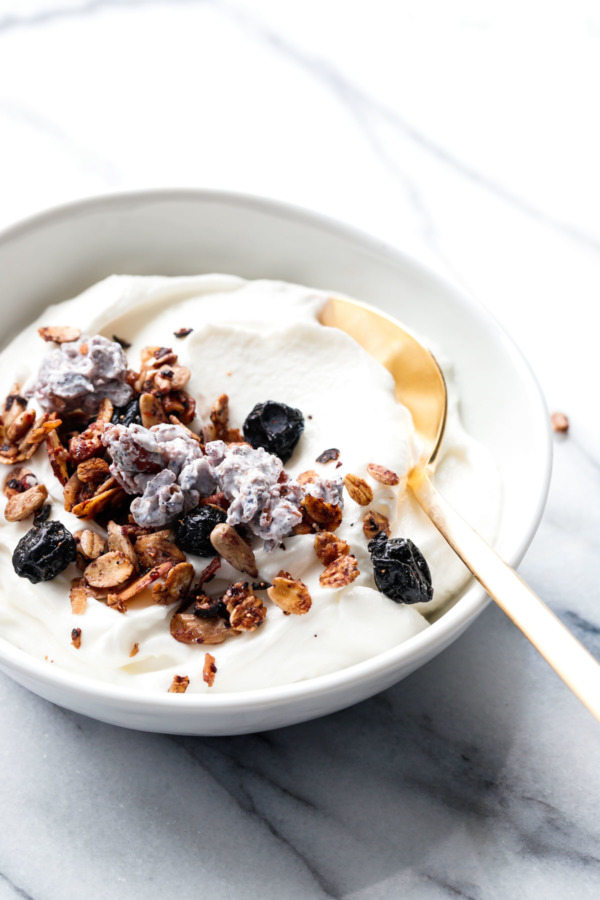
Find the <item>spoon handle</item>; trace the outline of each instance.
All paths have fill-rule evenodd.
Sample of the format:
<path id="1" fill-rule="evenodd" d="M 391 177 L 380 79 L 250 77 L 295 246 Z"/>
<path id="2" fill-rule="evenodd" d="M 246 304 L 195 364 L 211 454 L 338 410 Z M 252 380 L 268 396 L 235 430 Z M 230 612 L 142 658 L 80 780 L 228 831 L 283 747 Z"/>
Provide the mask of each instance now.
<path id="1" fill-rule="evenodd" d="M 436 527 L 492 598 L 512 620 L 591 713 L 600 721 L 600 665 L 545 604 L 452 507 L 437 490 L 424 470 L 418 469 L 411 475 L 409 484 L 418 502 Z"/>

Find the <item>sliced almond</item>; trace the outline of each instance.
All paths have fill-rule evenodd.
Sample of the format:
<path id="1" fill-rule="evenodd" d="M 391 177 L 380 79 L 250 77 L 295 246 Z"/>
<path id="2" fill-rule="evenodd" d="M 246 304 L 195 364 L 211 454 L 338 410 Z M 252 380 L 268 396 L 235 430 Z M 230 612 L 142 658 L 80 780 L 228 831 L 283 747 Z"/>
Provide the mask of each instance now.
<path id="1" fill-rule="evenodd" d="M 393 486 L 399 484 L 400 480 L 399 476 L 391 470 L 381 465 L 370 463 L 367 466 L 367 470 L 370 476 L 382 484 Z"/>
<path id="2" fill-rule="evenodd" d="M 73 614 L 80 615 L 86 611 L 88 597 L 84 578 L 77 578 L 72 580 L 71 584 L 70 595 L 71 609 Z"/>
<path id="3" fill-rule="evenodd" d="M 148 393 L 142 393 L 139 399 L 140 414 L 143 426 L 149 429 L 153 426 L 167 422 L 167 417 L 159 399 L 154 394 Z"/>
<path id="4" fill-rule="evenodd" d="M 337 505 L 331 504 L 310 494 L 306 494 L 302 501 L 302 507 L 310 518 L 322 528 L 332 532 L 338 528 L 342 521 L 342 509 Z"/>
<path id="5" fill-rule="evenodd" d="M 344 484 L 352 500 L 361 506 L 365 506 L 372 502 L 373 498 L 373 493 L 372 489 L 366 481 L 362 478 L 353 474 L 347 474 L 344 478 Z"/>
<path id="6" fill-rule="evenodd" d="M 81 337 L 81 333 L 80 329 L 70 326 L 50 326 L 38 328 L 38 332 L 44 341 L 57 343 L 59 344 L 76 341 Z"/>
<path id="7" fill-rule="evenodd" d="M 85 483 L 100 484 L 104 482 L 110 474 L 109 464 L 104 460 L 98 457 L 94 457 L 80 463 L 77 467 L 77 475 L 81 482 Z"/>
<path id="8" fill-rule="evenodd" d="M 11 443 L 16 443 L 20 441 L 31 428 L 36 419 L 36 415 L 35 410 L 26 409 L 17 416 L 17 417 L 6 429 L 6 439 Z"/>
<path id="9" fill-rule="evenodd" d="M 363 532 L 368 540 L 372 539 L 383 530 L 389 538 L 390 532 L 390 528 L 389 521 L 385 515 L 372 510 L 365 515 L 363 522 Z"/>
<path id="10" fill-rule="evenodd" d="M 234 568 L 253 577 L 259 575 L 254 554 L 251 548 L 230 525 L 223 523 L 216 526 L 211 533 L 210 540 L 216 552 Z"/>
<path id="11" fill-rule="evenodd" d="M 269 598 L 281 609 L 286 613 L 298 615 L 305 614 L 311 609 L 312 599 L 306 585 L 300 579 L 294 579 L 288 572 L 282 571 L 273 580 L 273 584 L 267 591 Z"/>
<path id="12" fill-rule="evenodd" d="M 182 603 L 189 591 L 195 573 L 193 565 L 187 562 L 182 562 L 172 567 L 163 582 L 157 580 L 152 589 L 153 596 L 156 602 L 163 605 L 167 605 L 175 602 Z"/>
<path id="13" fill-rule="evenodd" d="M 170 693 L 185 693 L 189 684 L 189 676 L 183 676 L 175 675 L 169 690 Z"/>
<path id="14" fill-rule="evenodd" d="M 203 670 L 203 679 L 209 688 L 213 686 L 217 670 L 214 657 L 209 653 L 205 653 L 205 660 Z"/>
<path id="15" fill-rule="evenodd" d="M 93 518 L 101 511 L 109 506 L 113 506 L 125 496 L 124 491 L 117 486 L 76 504 L 72 509 L 73 514 L 79 518 Z"/>
<path id="16" fill-rule="evenodd" d="M 106 551 L 106 541 L 100 534 L 90 529 L 86 529 L 76 533 L 74 536 L 79 543 L 79 548 L 82 554 L 89 560 L 94 560 L 103 555 Z"/>
<path id="17" fill-rule="evenodd" d="M 110 551 L 91 562 L 84 572 L 84 576 L 88 584 L 96 588 L 113 588 L 125 583 L 133 573 L 133 565 L 125 555 L 117 551 Z"/>
<path id="18" fill-rule="evenodd" d="M 139 567 L 137 554 L 128 535 L 124 532 L 124 528 L 113 521 L 110 521 L 107 526 L 108 536 L 108 549 L 120 552 L 129 559 L 133 566 L 134 571 L 138 571 Z"/>
<path id="19" fill-rule="evenodd" d="M 339 557 L 349 553 L 350 547 L 345 541 L 330 532 L 324 531 L 316 534 L 314 544 L 316 556 L 324 566 L 327 566 Z"/>
<path id="20" fill-rule="evenodd" d="M 266 616 L 266 609 L 261 599 L 255 595 L 246 584 L 239 582 L 228 586 L 222 600 L 230 615 L 230 627 L 237 631 L 254 631 L 262 624 Z"/>
<path id="21" fill-rule="evenodd" d="M 231 629 L 224 618 L 200 618 L 188 613 L 177 613 L 172 617 L 170 625 L 171 634 L 177 641 L 188 644 L 219 644 L 236 632 Z"/>
<path id="22" fill-rule="evenodd" d="M 319 581 L 321 587 L 335 589 L 341 588 L 353 582 L 359 575 L 358 565 L 356 560 L 353 556 L 345 555 L 340 557 L 330 564 L 321 575 Z"/>
<path id="23" fill-rule="evenodd" d="M 173 567 L 171 563 L 165 563 L 155 567 L 138 578 L 121 591 L 115 594 L 109 594 L 108 599 L 109 605 L 111 600 L 115 603 L 120 602 L 124 603 L 142 591 L 149 587 L 160 578 L 166 576 L 170 569 Z"/>
<path id="24" fill-rule="evenodd" d="M 99 406 L 96 421 L 101 423 L 110 424 L 114 411 L 114 406 L 112 402 L 109 398 L 103 398 Z"/>
<path id="25" fill-rule="evenodd" d="M 48 495 L 46 487 L 41 484 L 37 484 L 24 492 L 13 495 L 7 502 L 4 513 L 6 520 L 11 522 L 20 521 L 31 515 L 43 505 Z"/>

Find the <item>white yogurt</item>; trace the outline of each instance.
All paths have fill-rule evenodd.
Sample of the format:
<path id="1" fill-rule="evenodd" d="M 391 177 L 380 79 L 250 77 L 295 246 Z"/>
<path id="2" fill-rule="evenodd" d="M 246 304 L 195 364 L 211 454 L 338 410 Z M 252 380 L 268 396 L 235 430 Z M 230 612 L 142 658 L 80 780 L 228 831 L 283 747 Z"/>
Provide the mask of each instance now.
<path id="1" fill-rule="evenodd" d="M 372 461 L 390 468 L 404 480 L 418 453 L 410 413 L 395 401 L 391 375 L 344 333 L 320 325 L 316 317 L 327 295 L 304 287 L 269 281 L 248 282 L 232 276 L 209 275 L 174 279 L 113 276 L 74 299 L 48 309 L 0 354 L 0 388 L 6 394 L 16 380 L 25 389 L 34 379 L 47 348 L 36 333 L 40 325 L 76 325 L 86 334 L 118 335 L 133 344 L 127 351 L 130 366 L 138 367 L 140 350 L 147 345 L 171 346 L 193 374 L 186 389 L 196 399 L 200 419 L 206 418 L 215 398 L 225 391 L 230 397 L 230 426 L 239 428 L 255 404 L 272 398 L 303 410 L 306 429 L 286 469 L 293 476 L 312 468 L 325 478 L 353 473 L 368 480 L 375 494 L 371 507 L 389 517 L 393 536 L 410 537 L 422 551 L 430 567 L 435 591 L 432 603 L 415 607 L 398 605 L 375 590 L 362 522 L 366 510 L 346 496 L 343 522 L 336 533 L 350 544 L 362 572 L 353 584 L 336 592 L 318 586 L 323 567 L 315 557 L 311 534 L 287 538 L 284 549 L 255 551 L 260 577 L 269 580 L 283 568 L 306 583 L 314 603 L 306 616 L 286 616 L 267 599 L 268 612 L 264 625 L 253 633 L 243 633 L 215 646 L 185 645 L 174 640 L 168 630 L 173 607 L 131 605 L 125 616 L 90 598 L 84 615 L 73 616 L 69 600 L 70 579 L 79 574 L 73 566 L 52 581 L 36 585 L 15 575 L 10 558 L 19 539 L 31 526 L 31 520 L 9 524 L 0 513 L 0 634 L 29 653 L 72 671 L 148 693 L 167 691 L 175 674 L 190 677 L 188 693 L 208 691 L 201 674 L 207 649 L 216 657 L 217 674 L 211 692 L 245 690 L 295 682 L 345 668 L 395 646 L 429 626 L 424 616 L 443 606 L 463 585 L 469 574 L 401 485 L 391 489 L 369 478 L 366 465 Z M 494 537 L 500 506 L 499 472 L 488 452 L 462 430 L 450 379 L 450 407 L 446 438 L 435 478 L 447 497 L 488 541 Z M 29 465 L 49 491 L 55 516 L 73 531 L 89 525 L 63 510 L 63 494 L 42 447 Z M 214 594 L 241 576 L 225 564 L 207 590 Z M 342 466 L 314 462 L 322 450 L 338 447 Z M 71 647 L 71 629 L 81 628 L 81 648 Z M 182 327 L 195 329 L 189 336 L 179 341 L 172 334 Z M 190 558 L 199 571 L 210 561 Z M 135 643 L 140 649 L 135 657 L 129 656 Z"/>

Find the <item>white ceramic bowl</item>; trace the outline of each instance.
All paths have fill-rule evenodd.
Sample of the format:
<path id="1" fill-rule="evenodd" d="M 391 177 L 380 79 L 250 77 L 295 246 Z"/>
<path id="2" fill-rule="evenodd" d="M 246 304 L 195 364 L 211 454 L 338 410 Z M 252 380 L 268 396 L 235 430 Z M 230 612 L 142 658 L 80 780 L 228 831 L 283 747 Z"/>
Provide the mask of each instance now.
<path id="1" fill-rule="evenodd" d="M 518 350 L 492 317 L 472 299 L 399 252 L 348 227 L 283 204 L 235 194 L 188 190 L 135 193 L 84 200 L 39 215 L 0 234 L 0 295 L 2 299 L 4 343 L 51 303 L 76 295 L 91 284 L 112 273 L 180 275 L 219 271 L 254 278 L 275 278 L 342 292 L 382 308 L 416 331 L 431 338 L 455 364 L 464 421 L 469 431 L 492 450 L 502 473 L 504 489 L 503 507 L 496 548 L 514 566 L 520 561 L 537 528 L 547 494 L 551 464 L 551 447 L 547 412 L 536 381 Z M 284 726 L 333 712 L 375 694 L 407 676 L 453 642 L 486 606 L 486 597 L 479 585 L 470 584 L 458 601 L 429 628 L 393 650 L 341 671 L 296 684 L 248 692 L 214 695 L 153 695 L 147 697 L 84 677 L 77 677 L 31 657 L 0 638 L 0 667 L 22 685 L 58 704 L 101 720 L 142 730 L 201 735 L 236 734 Z"/>

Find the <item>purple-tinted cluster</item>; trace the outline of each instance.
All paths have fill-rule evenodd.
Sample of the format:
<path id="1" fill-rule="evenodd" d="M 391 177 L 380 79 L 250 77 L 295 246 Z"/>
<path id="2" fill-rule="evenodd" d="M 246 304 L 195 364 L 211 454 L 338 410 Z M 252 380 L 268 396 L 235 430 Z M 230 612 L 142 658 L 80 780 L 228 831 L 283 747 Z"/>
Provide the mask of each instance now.
<path id="1" fill-rule="evenodd" d="M 133 389 L 126 383 L 127 369 L 127 359 L 120 345 L 99 335 L 94 335 L 63 344 L 52 350 L 44 357 L 35 382 L 30 392 L 45 410 L 63 412 L 80 409 L 91 415 L 96 413 L 102 399 L 109 398 L 115 406 L 124 406 L 131 398 Z"/>
<path id="2" fill-rule="evenodd" d="M 208 442 L 204 451 L 183 427 L 175 425 L 157 425 L 149 429 L 136 424 L 129 426 L 113 425 L 103 434 L 103 441 L 112 457 L 111 472 L 127 492 L 140 495 L 132 502 L 131 511 L 136 522 L 143 527 L 159 527 L 172 522 L 198 505 L 200 499 L 221 490 L 230 503 L 226 521 L 231 525 L 246 524 L 256 536 L 264 539 L 266 549 L 272 549 L 286 537 L 301 520 L 300 506 L 305 490 L 332 503 L 341 503 L 342 481 L 319 481 L 304 488 L 285 473 L 281 460 L 263 449 L 242 445 L 229 447 L 222 441 Z"/>

